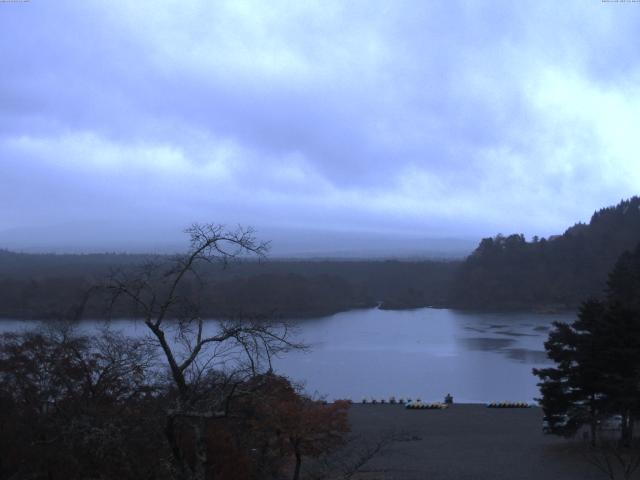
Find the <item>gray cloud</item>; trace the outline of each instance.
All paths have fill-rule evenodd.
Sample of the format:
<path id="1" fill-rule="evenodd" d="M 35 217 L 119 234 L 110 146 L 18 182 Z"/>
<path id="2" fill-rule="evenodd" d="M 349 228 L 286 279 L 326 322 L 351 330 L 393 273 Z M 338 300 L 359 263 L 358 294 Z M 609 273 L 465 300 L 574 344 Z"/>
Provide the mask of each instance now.
<path id="1" fill-rule="evenodd" d="M 571 2 L 303 2 L 135 2 L 114 6 L 113 2 L 36 2 L 0 5 L 0 33 L 2 74 L 0 78 L 0 199 L 6 207 L 0 211 L 0 232 L 46 225 L 83 225 L 106 221 L 114 231 L 139 222 L 168 227 L 208 219 L 274 228 L 414 234 L 429 236 L 476 236 L 512 231 L 548 235 L 590 215 L 593 210 L 637 193 L 640 175 L 635 156 L 640 147 L 634 126 L 640 122 L 640 54 L 631 42 L 640 24 L 638 5 Z"/>

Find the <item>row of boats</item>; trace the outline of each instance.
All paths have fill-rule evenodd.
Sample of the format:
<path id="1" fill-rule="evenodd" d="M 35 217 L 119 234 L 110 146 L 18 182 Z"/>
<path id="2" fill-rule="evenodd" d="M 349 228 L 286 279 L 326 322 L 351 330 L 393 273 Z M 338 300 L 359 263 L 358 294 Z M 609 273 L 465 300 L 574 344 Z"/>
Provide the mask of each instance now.
<path id="1" fill-rule="evenodd" d="M 452 401 L 425 403 L 418 399 L 414 401 L 410 400 L 405 401 L 402 399 L 397 400 L 393 399 L 387 400 L 372 400 L 362 399 L 363 404 L 371 403 L 369 404 L 394 404 L 405 405 L 405 408 L 410 409 L 445 409 L 454 403 Z M 509 402 L 506 401 L 502 402 L 493 402 L 486 404 L 487 408 L 531 408 L 532 404 L 525 402 Z"/>

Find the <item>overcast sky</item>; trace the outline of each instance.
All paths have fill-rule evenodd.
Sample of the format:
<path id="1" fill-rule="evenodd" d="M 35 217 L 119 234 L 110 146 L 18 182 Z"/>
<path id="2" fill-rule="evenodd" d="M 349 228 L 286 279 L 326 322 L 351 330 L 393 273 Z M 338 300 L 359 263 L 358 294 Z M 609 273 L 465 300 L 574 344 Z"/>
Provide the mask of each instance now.
<path id="1" fill-rule="evenodd" d="M 335 235 L 377 235 L 379 239 L 473 237 L 514 232 L 545 236 L 560 232 L 577 221 L 587 221 L 594 210 L 638 193 L 640 182 L 640 3 L 589 0 L 511 1 L 237 1 L 94 1 L 32 0 L 26 3 L 0 3 L 0 241 L 13 248 L 35 245 L 116 248 L 178 238 L 183 227 L 194 221 L 252 225 L 269 238 L 307 239 Z"/>

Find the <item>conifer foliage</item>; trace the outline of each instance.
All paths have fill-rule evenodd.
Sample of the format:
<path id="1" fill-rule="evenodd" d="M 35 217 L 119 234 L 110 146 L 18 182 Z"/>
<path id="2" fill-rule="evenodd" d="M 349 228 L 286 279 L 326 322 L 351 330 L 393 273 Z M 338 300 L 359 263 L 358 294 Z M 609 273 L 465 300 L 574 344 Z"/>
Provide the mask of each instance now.
<path id="1" fill-rule="evenodd" d="M 541 401 L 551 432 L 569 436 L 585 425 L 589 427 L 592 445 L 596 441 L 598 424 L 613 415 L 619 415 L 621 419 L 621 441 L 628 445 L 633 437 L 634 420 L 640 415 L 640 245 L 632 252 L 626 252 L 619 258 L 609 276 L 607 289 L 603 299 L 590 299 L 582 303 L 575 321 L 570 324 L 556 322 L 545 345 L 548 356 L 556 363 L 554 368 L 534 369 L 534 374 L 540 377 Z"/>

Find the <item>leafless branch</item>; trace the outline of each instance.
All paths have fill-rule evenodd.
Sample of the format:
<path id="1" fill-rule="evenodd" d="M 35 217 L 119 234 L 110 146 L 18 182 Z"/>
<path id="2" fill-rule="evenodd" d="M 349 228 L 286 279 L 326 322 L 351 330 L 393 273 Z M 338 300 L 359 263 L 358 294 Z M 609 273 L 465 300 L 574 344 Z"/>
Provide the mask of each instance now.
<path id="1" fill-rule="evenodd" d="M 111 310 L 119 298 L 125 299 L 144 315 L 144 323 L 159 345 L 177 391 L 176 405 L 169 410 L 165 429 L 176 471 L 184 473 L 191 470 L 191 478 L 201 478 L 207 451 L 203 443 L 204 421 L 227 415 L 232 397 L 250 394 L 239 388 L 240 383 L 248 377 L 254 377 L 266 366 L 271 370 L 272 358 L 286 351 L 305 347 L 293 340 L 288 326 L 257 319 L 233 319 L 206 323 L 200 316 L 198 302 L 183 292 L 194 284 L 187 282 L 187 278 L 195 279 L 196 284 L 201 290 L 205 282 L 198 269 L 198 265 L 219 262 L 224 266 L 233 260 L 249 256 L 263 259 L 269 248 L 268 243 L 256 241 L 254 229 L 239 227 L 232 231 L 219 224 L 194 224 L 185 231 L 189 236 L 191 246 L 186 254 L 174 257 L 168 262 L 149 261 L 132 272 L 116 272 L 111 275 L 106 286 L 112 297 Z M 190 422 L 195 437 L 196 465 L 192 468 L 186 465 L 175 438 L 178 420 Z"/>
<path id="2" fill-rule="evenodd" d="M 630 480 L 633 476 L 640 466 L 640 445 L 622 446 L 619 441 L 614 441 L 602 440 L 594 447 L 590 447 L 585 454 L 586 460 L 604 474 L 611 480 L 616 480 L 619 478 L 626 480 Z"/>

